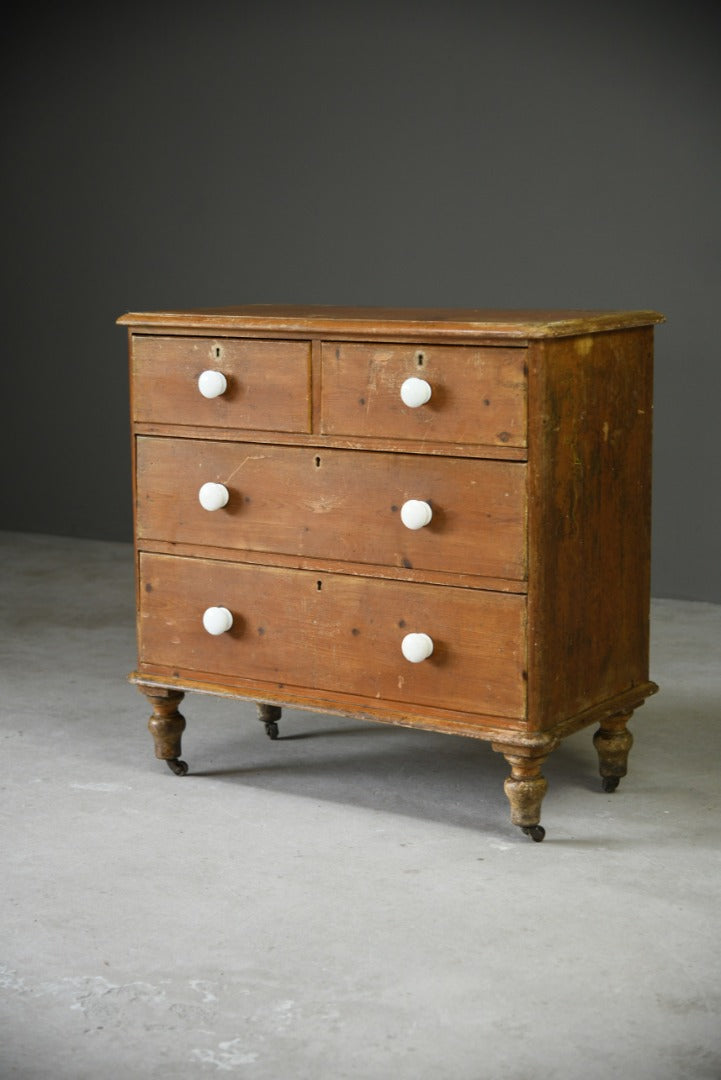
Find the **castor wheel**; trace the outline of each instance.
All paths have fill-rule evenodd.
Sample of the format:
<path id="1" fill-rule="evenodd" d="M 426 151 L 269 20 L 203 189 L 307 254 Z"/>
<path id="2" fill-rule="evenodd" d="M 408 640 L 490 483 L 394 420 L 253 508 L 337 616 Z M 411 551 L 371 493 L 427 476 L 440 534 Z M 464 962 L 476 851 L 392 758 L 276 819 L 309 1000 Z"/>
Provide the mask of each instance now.
<path id="1" fill-rule="evenodd" d="M 267 736 L 272 740 L 278 739 L 279 733 L 278 722 L 281 718 L 282 714 L 282 709 L 278 706 L 261 702 L 257 704 L 258 714 L 258 718 L 264 725 Z"/>
<path id="2" fill-rule="evenodd" d="M 522 827 L 523 833 L 531 837 L 533 841 L 538 842 L 544 841 L 545 833 L 545 829 L 540 825 Z"/>
<path id="3" fill-rule="evenodd" d="M 620 781 L 620 777 L 613 776 L 615 777 L 602 777 L 602 790 L 606 793 L 613 793 L 618 788 Z"/>
<path id="4" fill-rule="evenodd" d="M 188 766 L 186 762 L 177 758 L 172 759 L 166 759 L 166 763 L 168 767 L 175 775 L 182 776 L 187 775 L 188 771 Z"/>

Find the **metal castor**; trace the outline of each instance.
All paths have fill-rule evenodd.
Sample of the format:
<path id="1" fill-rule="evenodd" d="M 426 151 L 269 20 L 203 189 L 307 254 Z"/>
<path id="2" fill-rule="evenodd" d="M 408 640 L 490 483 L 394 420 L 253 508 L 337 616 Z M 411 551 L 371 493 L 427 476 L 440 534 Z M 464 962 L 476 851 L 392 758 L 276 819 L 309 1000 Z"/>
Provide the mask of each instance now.
<path id="1" fill-rule="evenodd" d="M 604 777 L 602 780 L 602 790 L 606 793 L 613 793 L 618 788 L 620 781 L 620 777 Z"/>
<path id="2" fill-rule="evenodd" d="M 186 762 L 177 758 L 172 759 L 166 759 L 166 763 L 171 772 L 178 776 L 185 776 L 188 772 L 188 766 Z"/>
<path id="3" fill-rule="evenodd" d="M 531 837 L 534 842 L 542 842 L 545 836 L 545 829 L 540 825 L 534 825 L 532 826 L 528 826 L 522 827 L 523 833 Z"/>
<path id="4" fill-rule="evenodd" d="M 258 719 L 264 724 L 267 736 L 272 740 L 278 739 L 279 733 L 278 721 L 280 721 L 282 715 L 282 711 L 281 707 L 275 705 L 264 703 L 257 703 L 258 715 Z"/>

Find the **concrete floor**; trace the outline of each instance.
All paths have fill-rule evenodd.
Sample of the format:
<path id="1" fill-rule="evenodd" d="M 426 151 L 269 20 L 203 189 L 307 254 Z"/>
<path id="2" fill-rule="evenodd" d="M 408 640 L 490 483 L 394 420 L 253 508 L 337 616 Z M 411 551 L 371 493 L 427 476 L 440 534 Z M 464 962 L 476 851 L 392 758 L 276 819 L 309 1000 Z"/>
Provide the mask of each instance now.
<path id="1" fill-rule="evenodd" d="M 550 758 L 543 820 L 548 838 L 536 845 L 508 823 L 504 760 L 481 742 L 288 711 L 277 743 L 267 739 L 252 706 L 195 695 L 185 700 L 187 778 L 176 778 L 152 756 L 145 701 L 123 678 L 134 664 L 132 557 L 126 545 L 1 533 L 2 833 L 1 1077 L 87 1080 L 238 1075 L 259 1080 L 608 1080 L 688 1080 L 721 1078 L 721 821 L 719 815 L 721 606 L 659 600 L 653 606 L 653 671 L 663 690 L 636 715 L 630 773 L 615 795 L 601 794 L 590 730 L 573 736 Z"/>

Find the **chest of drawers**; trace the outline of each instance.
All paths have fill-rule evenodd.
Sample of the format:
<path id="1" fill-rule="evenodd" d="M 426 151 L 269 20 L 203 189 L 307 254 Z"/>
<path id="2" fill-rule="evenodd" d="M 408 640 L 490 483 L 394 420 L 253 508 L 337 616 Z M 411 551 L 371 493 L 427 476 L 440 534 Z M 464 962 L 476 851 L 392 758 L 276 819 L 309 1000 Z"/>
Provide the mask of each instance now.
<path id="1" fill-rule="evenodd" d="M 542 839 L 543 762 L 564 736 L 593 723 L 603 789 L 612 792 L 626 772 L 632 712 L 657 688 L 648 678 L 651 414 L 654 312 L 419 310 L 247 306 L 235 308 L 125 314 L 130 350 L 137 589 L 138 667 L 130 677 L 149 698 L 156 755 L 180 775 L 187 771 L 180 748 L 185 721 L 177 709 L 186 691 L 197 690 L 255 700 L 270 738 L 277 738 L 283 704 L 488 740 L 511 766 L 505 785 L 513 821 L 535 840 Z"/>

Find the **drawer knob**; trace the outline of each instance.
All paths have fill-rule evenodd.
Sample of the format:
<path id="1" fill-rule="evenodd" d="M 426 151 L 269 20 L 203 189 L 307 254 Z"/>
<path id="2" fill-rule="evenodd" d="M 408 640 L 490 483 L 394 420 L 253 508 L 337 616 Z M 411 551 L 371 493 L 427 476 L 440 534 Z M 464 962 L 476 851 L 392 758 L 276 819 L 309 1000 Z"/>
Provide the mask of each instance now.
<path id="1" fill-rule="evenodd" d="M 432 509 L 428 502 L 417 500 L 408 500 L 403 505 L 401 509 L 401 519 L 404 526 L 411 530 L 417 530 L 429 524 L 432 518 Z"/>
<path id="2" fill-rule="evenodd" d="M 426 659 L 432 654 L 434 646 L 431 638 L 426 633 L 411 633 L 404 636 L 401 646 L 404 657 L 410 662 L 417 663 Z"/>
<path id="3" fill-rule="evenodd" d="M 220 606 L 206 608 L 203 616 L 203 625 L 206 631 L 212 635 L 217 636 L 231 629 L 233 622 L 233 617 L 231 612 L 227 608 Z"/>
<path id="4" fill-rule="evenodd" d="M 401 387 L 400 393 L 403 403 L 410 408 L 417 408 L 428 402 L 432 393 L 432 389 L 430 385 L 426 380 L 416 377 L 412 377 L 405 380 Z"/>
<path id="5" fill-rule="evenodd" d="M 205 398 L 210 399 L 220 396 L 227 390 L 227 380 L 225 376 L 222 372 L 215 370 L 207 370 L 202 372 L 198 379 L 198 387 L 200 392 Z"/>
<path id="6" fill-rule="evenodd" d="M 207 482 L 201 486 L 198 495 L 199 501 L 202 507 L 208 511 L 214 511 L 226 506 L 229 500 L 229 490 L 222 484 L 214 482 Z"/>

